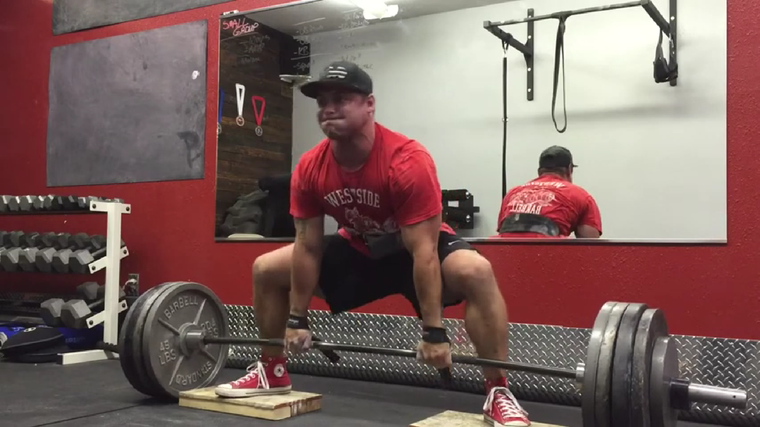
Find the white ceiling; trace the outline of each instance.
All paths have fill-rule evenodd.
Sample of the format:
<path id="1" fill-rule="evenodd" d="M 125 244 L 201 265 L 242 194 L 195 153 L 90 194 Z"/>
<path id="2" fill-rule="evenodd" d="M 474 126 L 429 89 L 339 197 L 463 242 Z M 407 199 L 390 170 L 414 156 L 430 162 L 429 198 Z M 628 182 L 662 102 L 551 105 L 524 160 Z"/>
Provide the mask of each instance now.
<path id="1" fill-rule="evenodd" d="M 360 12 L 360 10 L 348 0 L 321 0 L 297 2 L 292 5 L 277 7 L 259 12 L 255 11 L 244 13 L 247 17 L 286 34 L 297 35 L 300 28 L 309 27 L 310 33 L 339 30 L 342 23 L 346 22 L 345 15 L 354 12 Z M 380 20 L 370 21 L 370 26 L 372 23 L 411 18 L 427 15 L 508 2 L 512 0 L 385 0 L 387 5 L 399 5 L 399 12 L 396 17 Z"/>

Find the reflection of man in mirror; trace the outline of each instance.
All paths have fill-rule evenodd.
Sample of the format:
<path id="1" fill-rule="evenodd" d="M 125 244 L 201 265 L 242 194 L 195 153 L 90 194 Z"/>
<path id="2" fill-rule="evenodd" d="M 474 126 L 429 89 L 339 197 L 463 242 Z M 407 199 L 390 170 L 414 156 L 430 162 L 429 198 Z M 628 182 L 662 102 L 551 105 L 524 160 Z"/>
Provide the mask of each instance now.
<path id="1" fill-rule="evenodd" d="M 592 196 L 581 187 L 572 183 L 572 177 L 575 166 L 570 150 L 559 146 L 551 146 L 542 152 L 539 159 L 538 177 L 524 184 L 511 189 L 503 199 L 499 217 L 499 237 L 566 237 L 573 233 L 580 238 L 598 238 L 602 235 L 601 217 L 598 206 Z"/>
<path id="2" fill-rule="evenodd" d="M 291 213 L 295 219 L 296 234 L 295 243 L 258 257 L 253 266 L 255 317 L 263 338 L 285 338 L 287 349 L 296 353 L 308 349 L 312 340 L 306 314 L 313 296 L 323 298 L 333 313 L 348 311 L 392 295 L 402 295 L 411 303 L 422 323 L 422 334 L 417 350 L 418 359 L 441 370 L 451 367 L 450 342 L 442 322 L 443 307 L 466 302 L 465 317 L 466 330 L 480 358 L 507 360 L 508 321 L 506 307 L 489 262 L 442 221 L 442 194 L 434 161 L 422 144 L 375 122 L 376 103 L 371 77 L 355 63 L 340 61 L 329 65 L 316 80 L 301 86 L 301 93 L 316 100 L 318 108 L 316 119 L 326 137 L 300 158 L 291 177 Z M 246 376 L 216 389 L 218 395 L 232 397 L 288 392 L 291 388 L 283 348 L 264 346 L 260 361 L 251 366 Z M 526 426 L 530 424 L 524 411 L 508 389 L 504 369 L 483 368 L 488 394 L 483 410 L 485 419 L 497 426 Z M 324 215 L 332 216 L 340 226 L 337 234 L 324 236 Z"/>

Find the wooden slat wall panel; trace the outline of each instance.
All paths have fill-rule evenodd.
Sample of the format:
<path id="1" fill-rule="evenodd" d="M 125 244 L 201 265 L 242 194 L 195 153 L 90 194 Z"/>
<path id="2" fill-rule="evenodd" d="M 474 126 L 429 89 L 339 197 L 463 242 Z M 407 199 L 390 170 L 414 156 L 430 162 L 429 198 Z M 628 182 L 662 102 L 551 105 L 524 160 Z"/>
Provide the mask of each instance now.
<path id="1" fill-rule="evenodd" d="M 235 203 L 238 197 L 256 190 L 258 181 L 261 177 L 290 173 L 292 166 L 292 113 L 293 109 L 292 92 L 288 84 L 280 81 L 279 74 L 293 74 L 294 64 L 291 60 L 297 40 L 242 15 L 221 20 L 220 31 L 219 89 L 223 92 L 221 126 L 222 132 L 218 137 L 217 160 L 215 235 L 222 237 L 219 228 L 226 215 L 226 210 Z M 262 97 L 266 100 L 262 123 L 263 135 L 256 135 L 256 116 L 251 100 L 254 95 Z M 236 84 L 245 85 L 243 108 L 244 126 L 239 126 L 236 122 L 238 111 Z"/>

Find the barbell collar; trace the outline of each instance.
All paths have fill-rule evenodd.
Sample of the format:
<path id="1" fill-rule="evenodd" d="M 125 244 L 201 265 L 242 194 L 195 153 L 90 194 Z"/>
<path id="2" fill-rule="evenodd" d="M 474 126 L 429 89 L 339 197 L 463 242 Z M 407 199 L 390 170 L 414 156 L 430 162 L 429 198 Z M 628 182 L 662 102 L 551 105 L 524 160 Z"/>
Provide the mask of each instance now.
<path id="1" fill-rule="evenodd" d="M 202 330 L 198 329 L 194 329 L 192 330 L 188 330 L 180 331 L 183 337 L 180 341 L 180 348 L 185 355 L 191 354 L 195 349 L 199 349 L 203 347 L 204 343 L 204 334 Z"/>
<path id="2" fill-rule="evenodd" d="M 688 411 L 693 403 L 690 399 L 688 389 L 690 381 L 680 378 L 674 378 L 669 381 L 670 395 L 670 406 L 675 409 Z"/>
<path id="3" fill-rule="evenodd" d="M 575 379 L 577 383 L 582 384 L 584 379 L 585 371 L 585 364 L 583 363 L 578 363 L 576 369 L 576 374 Z"/>

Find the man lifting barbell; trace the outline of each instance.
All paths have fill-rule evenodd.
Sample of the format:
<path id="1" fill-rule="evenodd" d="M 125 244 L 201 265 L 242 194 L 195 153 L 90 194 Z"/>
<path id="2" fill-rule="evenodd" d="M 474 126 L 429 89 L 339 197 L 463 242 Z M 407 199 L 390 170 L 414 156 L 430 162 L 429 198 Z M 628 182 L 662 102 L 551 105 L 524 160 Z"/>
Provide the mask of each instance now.
<path id="1" fill-rule="evenodd" d="M 422 339 L 418 349 L 419 359 L 441 370 L 451 366 L 450 346 L 442 322 L 442 307 L 467 302 L 465 317 L 466 330 L 480 357 L 507 361 L 507 311 L 490 264 L 441 220 L 441 191 L 434 161 L 421 143 L 375 123 L 374 116 L 376 105 L 370 76 L 353 62 L 336 62 L 329 65 L 317 80 L 300 87 L 303 94 L 318 101 L 318 124 L 327 137 L 300 158 L 291 179 L 291 213 L 296 220 L 296 243 L 258 257 L 253 266 L 255 317 L 263 338 L 285 338 L 290 351 L 299 352 L 311 347 L 311 336 L 305 316 L 313 294 L 324 298 L 334 313 L 350 310 L 390 295 L 400 294 L 411 302 L 423 323 Z M 281 347 L 264 347 L 261 360 L 250 367 L 248 375 L 215 389 L 218 395 L 232 397 L 288 392 L 292 386 L 286 370 L 286 358 Z M 527 415 L 508 389 L 504 369 L 484 367 L 488 396 L 483 410 L 484 418 L 499 426 L 530 426 Z M 337 234 L 324 237 L 324 215 L 331 215 L 341 227 Z"/>

